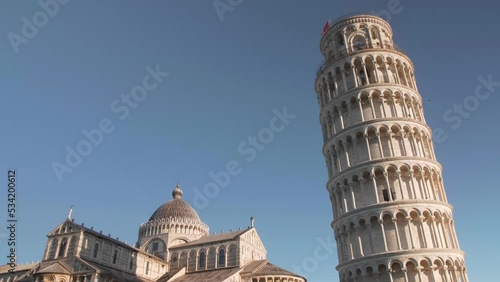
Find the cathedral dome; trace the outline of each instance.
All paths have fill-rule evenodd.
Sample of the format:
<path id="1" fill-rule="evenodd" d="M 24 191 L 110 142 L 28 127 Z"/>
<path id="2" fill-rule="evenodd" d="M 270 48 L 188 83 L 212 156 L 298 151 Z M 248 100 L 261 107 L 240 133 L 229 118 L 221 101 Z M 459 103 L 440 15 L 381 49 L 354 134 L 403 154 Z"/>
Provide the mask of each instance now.
<path id="1" fill-rule="evenodd" d="M 155 221 L 171 219 L 184 220 L 194 223 L 202 223 L 198 215 L 194 209 L 188 204 L 182 200 L 183 193 L 178 184 L 172 193 L 173 199 L 165 203 L 158 208 L 153 214 L 148 221 Z"/>

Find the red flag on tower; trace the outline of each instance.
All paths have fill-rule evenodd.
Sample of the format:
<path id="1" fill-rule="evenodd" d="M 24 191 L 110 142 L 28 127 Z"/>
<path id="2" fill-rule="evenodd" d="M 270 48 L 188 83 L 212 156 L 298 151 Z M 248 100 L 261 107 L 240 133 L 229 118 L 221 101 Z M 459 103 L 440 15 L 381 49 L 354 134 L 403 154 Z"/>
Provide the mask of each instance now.
<path id="1" fill-rule="evenodd" d="M 324 27 L 321 35 L 324 35 L 327 31 L 329 28 L 331 23 L 331 19 L 328 19 L 328 20 Z"/>

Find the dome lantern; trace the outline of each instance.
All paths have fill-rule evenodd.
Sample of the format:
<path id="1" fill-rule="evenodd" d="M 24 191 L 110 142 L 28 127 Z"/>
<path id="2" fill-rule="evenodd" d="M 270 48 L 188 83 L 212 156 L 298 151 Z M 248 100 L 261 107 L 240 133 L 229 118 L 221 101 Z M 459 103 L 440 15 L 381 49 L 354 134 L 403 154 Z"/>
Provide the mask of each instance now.
<path id="1" fill-rule="evenodd" d="M 181 189 L 179 184 L 177 184 L 176 188 L 172 191 L 172 195 L 173 199 L 181 199 L 183 195 L 183 191 Z"/>

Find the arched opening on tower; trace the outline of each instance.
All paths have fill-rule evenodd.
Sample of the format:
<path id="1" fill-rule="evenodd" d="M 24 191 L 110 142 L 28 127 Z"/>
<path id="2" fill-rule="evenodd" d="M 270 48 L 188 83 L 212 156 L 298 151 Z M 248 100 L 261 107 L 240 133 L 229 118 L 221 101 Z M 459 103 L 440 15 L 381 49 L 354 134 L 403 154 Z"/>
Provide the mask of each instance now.
<path id="1" fill-rule="evenodd" d="M 355 87 L 357 83 L 356 82 L 356 77 L 354 69 L 350 64 L 346 62 L 344 65 L 344 73 L 346 87 L 345 91 L 347 91 Z"/>
<path id="2" fill-rule="evenodd" d="M 353 52 L 354 52 L 368 48 L 367 47 L 367 43 L 366 39 L 363 35 L 359 34 L 357 34 L 353 37 L 352 41 L 351 46 Z"/>
<path id="3" fill-rule="evenodd" d="M 379 134 L 381 142 L 383 157 L 388 158 L 386 157 L 391 157 L 393 156 L 392 151 L 391 141 L 391 137 L 388 131 L 388 128 L 384 126 L 379 129 Z"/>
<path id="4" fill-rule="evenodd" d="M 365 60 L 365 64 L 366 72 L 368 78 L 368 82 L 369 84 L 373 84 L 377 82 L 377 79 L 376 68 L 371 57 L 367 57 Z"/>
<path id="5" fill-rule="evenodd" d="M 379 67 L 377 68 L 376 69 L 378 76 L 383 78 L 381 82 L 386 83 L 390 83 L 390 82 L 387 69 L 387 65 L 384 60 L 382 56 L 378 56 L 376 60 L 377 63 Z"/>
<path id="6" fill-rule="evenodd" d="M 370 30 L 372 43 L 372 47 L 377 48 L 382 48 L 381 40 L 379 31 L 378 31 L 377 27 L 372 27 Z"/>
<path id="7" fill-rule="evenodd" d="M 406 282 L 405 276 L 403 271 L 402 266 L 399 262 L 393 262 L 391 266 L 392 277 L 392 281 L 395 282 Z"/>
<path id="8" fill-rule="evenodd" d="M 419 249 L 420 248 L 424 248 L 426 247 L 425 238 L 424 232 L 422 224 L 422 221 L 417 211 L 411 211 L 410 214 L 411 222 L 410 227 L 412 230 L 413 234 L 416 234 L 413 241 L 415 248 Z"/>

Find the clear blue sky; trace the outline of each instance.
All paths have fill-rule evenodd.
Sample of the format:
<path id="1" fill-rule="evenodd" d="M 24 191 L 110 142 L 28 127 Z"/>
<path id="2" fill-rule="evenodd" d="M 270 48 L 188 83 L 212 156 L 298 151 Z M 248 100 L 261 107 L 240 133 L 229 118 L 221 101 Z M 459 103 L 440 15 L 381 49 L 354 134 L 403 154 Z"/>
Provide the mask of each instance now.
<path id="1" fill-rule="evenodd" d="M 45 235 L 66 217 L 69 206 L 73 204 L 75 221 L 135 243 L 139 224 L 147 220 L 157 207 L 171 198 L 170 194 L 179 179 L 188 203 L 194 205 L 195 189 L 201 190 L 211 179 L 208 173 L 222 171 L 230 160 L 238 161 L 241 172 L 230 179 L 230 183 L 198 210 L 200 216 L 215 232 L 249 226 L 249 216 L 256 217 L 256 227 L 268 250 L 268 258 L 274 263 L 294 272 L 299 265 L 310 281 L 338 281 L 336 251 L 304 270 L 304 263 L 320 243 L 331 239 L 332 212 L 325 186 L 327 174 L 321 150 L 322 138 L 318 117 L 319 109 L 313 88 L 317 66 L 321 60 L 319 49 L 320 33 L 326 21 L 348 13 L 387 10 L 389 1 L 243 1 L 220 18 L 210 1 L 72 1 L 59 8 L 38 31 L 13 49 L 8 33 L 22 34 L 24 16 L 31 22 L 41 8 L 36 1 L 1 1 L 0 77 L 0 170 L 3 187 L 0 191 L 0 226 L 6 224 L 6 175 L 9 168 L 18 169 L 18 258 L 23 262 L 40 260 L 46 243 Z M 420 1 L 400 0 L 400 5 L 390 19 L 396 42 L 414 62 L 419 91 L 432 102 L 424 104 L 426 119 L 432 128 L 443 128 L 448 140 L 435 145 L 437 157 L 444 167 L 445 185 L 449 200 L 455 207 L 454 217 L 461 246 L 467 253 L 466 260 L 471 281 L 494 281 L 498 278 L 496 266 L 500 247 L 497 243 L 499 226 L 493 219 L 500 194 L 498 184 L 500 150 L 497 141 L 500 137 L 497 128 L 500 87 L 468 114 L 460 126 L 443 118 L 446 111 L 469 100 L 479 83 L 478 76 L 500 81 L 499 1 Z M 81 131 L 95 129 L 106 117 L 114 129 L 69 173 L 64 173 L 61 183 L 51 167 L 53 162 L 65 163 L 67 145 L 74 149 L 85 137 Z M 238 146 L 268 126 L 274 115 L 273 110 L 284 108 L 296 117 L 249 161 L 251 153 L 239 154 Z M 125 116 L 125 109 L 112 111 L 112 103 L 142 83 L 147 65 L 170 74 Z M 7 255 L 5 232 L 0 239 L 0 257 Z M 114 107 L 125 107 L 120 100 Z"/>

